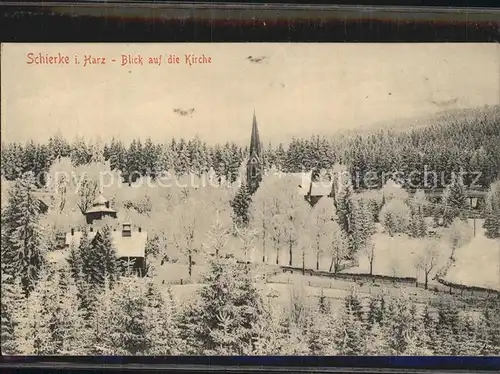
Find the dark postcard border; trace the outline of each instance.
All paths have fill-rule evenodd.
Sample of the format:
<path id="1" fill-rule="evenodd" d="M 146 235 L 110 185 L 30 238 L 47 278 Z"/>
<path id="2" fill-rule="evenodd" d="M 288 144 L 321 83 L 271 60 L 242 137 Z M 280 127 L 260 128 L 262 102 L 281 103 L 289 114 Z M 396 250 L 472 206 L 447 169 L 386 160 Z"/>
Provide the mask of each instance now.
<path id="1" fill-rule="evenodd" d="M 199 4 L 195 5 L 178 4 L 131 4 L 119 6 L 115 3 L 105 5 L 76 3 L 48 2 L 41 4 L 0 3 L 0 40 L 4 42 L 498 42 L 500 38 L 500 11 L 493 9 L 461 9 L 397 8 L 338 6 L 307 7 L 296 5 L 275 5 L 270 6 L 234 4 L 230 5 Z M 244 371 L 267 372 L 319 371 L 324 372 L 424 372 L 430 369 L 435 371 L 468 370 L 475 372 L 482 370 L 500 370 L 500 357 L 266 357 L 4 357 L 0 358 L 0 370 L 11 373 L 15 366 L 24 370 L 71 371 L 131 370 L 135 371 L 160 370 L 204 372 L 211 371 L 240 372 Z"/>
<path id="2" fill-rule="evenodd" d="M 296 0 L 274 0 L 270 1 L 262 0 L 252 0 L 212 1 L 193 0 L 185 2 L 193 4 L 219 3 L 246 4 L 244 5 L 255 4 L 264 4 L 309 5 L 344 5 L 379 6 L 401 6 L 424 7 L 456 7 L 460 8 L 483 7 L 498 7 L 500 4 L 495 0 L 316 0 L 312 2 Z M 143 3 L 148 1 L 140 0 L 88 0 L 79 2 L 98 3 L 109 3 L 120 4 Z M 158 0 L 153 1 L 158 4 L 163 3 L 177 3 L 180 1 L 166 0 Z M 53 3 L 58 2 L 64 4 L 65 0 L 52 0 Z"/>
<path id="3" fill-rule="evenodd" d="M 104 4 L 99 2 L 42 2 L 2 2 L 0 6 L 1 27 L 0 39 L 5 42 L 220 42 L 448 42 L 498 42 L 500 38 L 500 9 L 490 8 L 396 7 L 337 5 L 262 4 L 222 3 L 134 2 Z"/>
<path id="4" fill-rule="evenodd" d="M 69 368 L 90 370 L 103 369 L 155 370 L 192 371 L 221 371 L 239 372 L 244 371 L 279 372 L 290 370 L 329 372 L 368 372 L 372 369 L 380 373 L 404 372 L 441 371 L 449 371 L 466 370 L 475 372 L 482 371 L 500 370 L 500 357 L 450 357 L 428 356 L 424 357 L 412 356 L 388 357 L 359 357 L 343 356 L 321 357 L 307 356 L 303 357 L 291 356 L 287 357 L 277 356 L 222 357 L 218 356 L 206 357 L 185 356 L 177 357 L 122 357 L 118 356 L 86 357 L 77 356 L 75 357 L 2 357 L 0 368 L 24 368 L 55 369 Z"/>

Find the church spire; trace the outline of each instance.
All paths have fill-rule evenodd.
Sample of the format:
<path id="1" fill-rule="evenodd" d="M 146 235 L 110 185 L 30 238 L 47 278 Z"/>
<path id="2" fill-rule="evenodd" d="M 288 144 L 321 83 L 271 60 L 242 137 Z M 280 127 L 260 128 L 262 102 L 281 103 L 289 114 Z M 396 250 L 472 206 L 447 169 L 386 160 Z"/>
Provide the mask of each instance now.
<path id="1" fill-rule="evenodd" d="M 253 117 L 251 138 L 249 152 L 249 158 L 247 164 L 247 178 L 248 190 L 252 195 L 258 187 L 261 180 L 262 180 L 263 166 L 262 151 L 255 112 L 255 107 Z"/>
<path id="2" fill-rule="evenodd" d="M 252 128 L 251 139 L 250 145 L 249 152 L 250 155 L 254 155 L 260 158 L 261 156 L 261 146 L 257 123 L 255 111 L 255 107 L 254 109 L 253 116 Z"/>

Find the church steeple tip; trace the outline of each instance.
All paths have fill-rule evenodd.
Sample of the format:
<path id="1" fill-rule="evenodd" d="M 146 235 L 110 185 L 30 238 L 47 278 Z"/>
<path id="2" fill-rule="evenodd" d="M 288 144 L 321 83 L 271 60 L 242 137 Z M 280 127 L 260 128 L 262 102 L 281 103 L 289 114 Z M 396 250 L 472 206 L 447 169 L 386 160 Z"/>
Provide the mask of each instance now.
<path id="1" fill-rule="evenodd" d="M 247 165 L 247 183 L 250 193 L 253 193 L 257 189 L 259 184 L 262 179 L 263 166 L 262 153 L 262 146 L 260 140 L 258 129 L 256 116 L 254 107 L 252 125 L 252 129 L 250 145 L 249 152 L 249 157 Z"/>
<path id="2" fill-rule="evenodd" d="M 252 129 L 250 146 L 249 153 L 251 155 L 253 154 L 260 158 L 261 154 L 261 146 L 256 116 L 255 109 L 255 107 L 253 113 Z"/>

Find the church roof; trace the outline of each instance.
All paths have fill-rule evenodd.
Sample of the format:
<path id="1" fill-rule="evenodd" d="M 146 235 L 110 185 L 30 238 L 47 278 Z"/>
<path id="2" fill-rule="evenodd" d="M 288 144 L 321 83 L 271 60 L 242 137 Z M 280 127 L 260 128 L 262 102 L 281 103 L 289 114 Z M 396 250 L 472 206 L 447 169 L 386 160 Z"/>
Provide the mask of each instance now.
<path id="1" fill-rule="evenodd" d="M 327 196 L 331 194 L 332 192 L 332 183 L 330 180 L 329 182 L 325 181 L 326 182 L 313 182 L 311 187 L 310 196 Z"/>
<path id="2" fill-rule="evenodd" d="M 262 153 L 262 146 L 260 140 L 255 112 L 255 110 L 254 110 L 252 126 L 251 140 L 250 144 L 249 153 L 251 155 L 256 155 L 260 157 Z"/>

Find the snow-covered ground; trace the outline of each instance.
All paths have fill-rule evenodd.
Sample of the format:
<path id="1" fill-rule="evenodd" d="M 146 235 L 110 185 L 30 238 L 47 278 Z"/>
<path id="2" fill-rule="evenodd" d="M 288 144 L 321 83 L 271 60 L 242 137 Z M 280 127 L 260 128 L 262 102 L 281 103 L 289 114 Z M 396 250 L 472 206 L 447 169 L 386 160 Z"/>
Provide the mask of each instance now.
<path id="1" fill-rule="evenodd" d="M 456 250 L 455 254 L 456 260 L 448 270 L 447 274 L 443 279 L 450 282 L 470 286 L 482 287 L 491 289 L 500 290 L 500 240 L 491 239 L 485 238 L 482 223 L 477 226 L 476 236 L 466 245 Z"/>
<path id="2" fill-rule="evenodd" d="M 1 209 L 3 209 L 7 206 L 9 195 L 9 191 L 12 186 L 14 182 L 6 180 L 6 179 L 2 177 L 0 181 L 0 199 Z"/>
<path id="3" fill-rule="evenodd" d="M 386 234 L 378 233 L 373 236 L 375 247 L 375 254 L 373 264 L 373 275 L 380 275 L 402 277 L 417 277 L 418 281 L 424 283 L 424 276 L 423 272 L 416 269 L 416 264 L 420 255 L 422 257 L 427 243 L 421 239 L 414 239 L 405 234 L 396 234 L 393 238 Z M 439 256 L 437 264 L 429 276 L 429 284 L 432 284 L 432 279 L 437 270 L 445 266 L 450 254 L 450 248 L 444 243 L 440 243 L 438 248 Z M 370 267 L 368 258 L 366 254 L 360 254 L 358 267 L 350 268 L 343 271 L 346 273 L 369 273 Z"/>
<path id="4" fill-rule="evenodd" d="M 166 263 L 163 265 L 159 266 L 155 269 L 155 273 L 154 279 L 158 284 L 162 284 L 163 282 L 167 284 L 174 282 L 180 282 L 181 278 L 185 284 L 189 277 L 189 270 L 187 264 L 178 264 Z M 207 268 L 206 266 L 193 265 L 191 271 L 192 269 L 191 283 L 198 283 L 202 277 L 203 273 L 206 272 Z"/>
<path id="5" fill-rule="evenodd" d="M 292 298 L 294 294 L 302 295 L 307 301 L 307 305 L 313 305 L 318 302 L 319 296 L 324 295 L 327 299 L 332 308 L 332 312 L 338 311 L 340 307 L 344 304 L 345 298 L 351 293 L 351 289 L 355 286 L 356 292 L 366 307 L 368 298 L 381 294 L 391 297 L 407 297 L 418 304 L 426 304 L 431 299 L 436 296 L 422 289 L 411 287 L 389 287 L 371 288 L 368 286 L 358 286 L 352 283 L 345 282 L 347 287 L 329 288 L 325 283 L 325 287 L 309 286 L 309 280 L 319 277 L 299 276 L 298 274 L 290 279 L 291 284 L 278 283 L 256 284 L 265 301 L 269 302 L 273 305 L 286 308 L 290 306 Z M 163 287 L 162 291 L 166 293 L 169 288 L 173 298 L 177 303 L 182 304 L 195 300 L 197 292 L 204 286 L 201 284 L 189 284 L 187 285 L 174 285 L 167 287 Z"/>
<path id="6" fill-rule="evenodd" d="M 486 238 L 484 232 L 482 219 L 476 221 L 476 236 L 472 238 L 470 242 L 454 251 L 456 260 L 448 270 L 444 280 L 463 285 L 490 288 L 500 290 L 500 241 Z M 382 233 L 377 233 L 373 237 L 375 245 L 375 257 L 373 265 L 373 274 L 403 277 L 417 277 L 420 283 L 424 283 L 424 275 L 422 271 L 417 271 L 415 264 L 418 259 L 425 251 L 426 241 L 421 239 L 413 239 L 404 234 L 396 235 L 392 237 Z M 436 273 L 447 265 L 451 252 L 450 245 L 442 238 L 438 246 L 439 256 L 437 264 L 429 276 L 429 285 L 438 283 L 432 279 Z M 343 272 L 352 273 L 369 273 L 369 263 L 367 255 L 361 254 L 359 258 L 359 267 L 347 269 Z M 472 219 L 468 224 L 473 225 Z"/>

